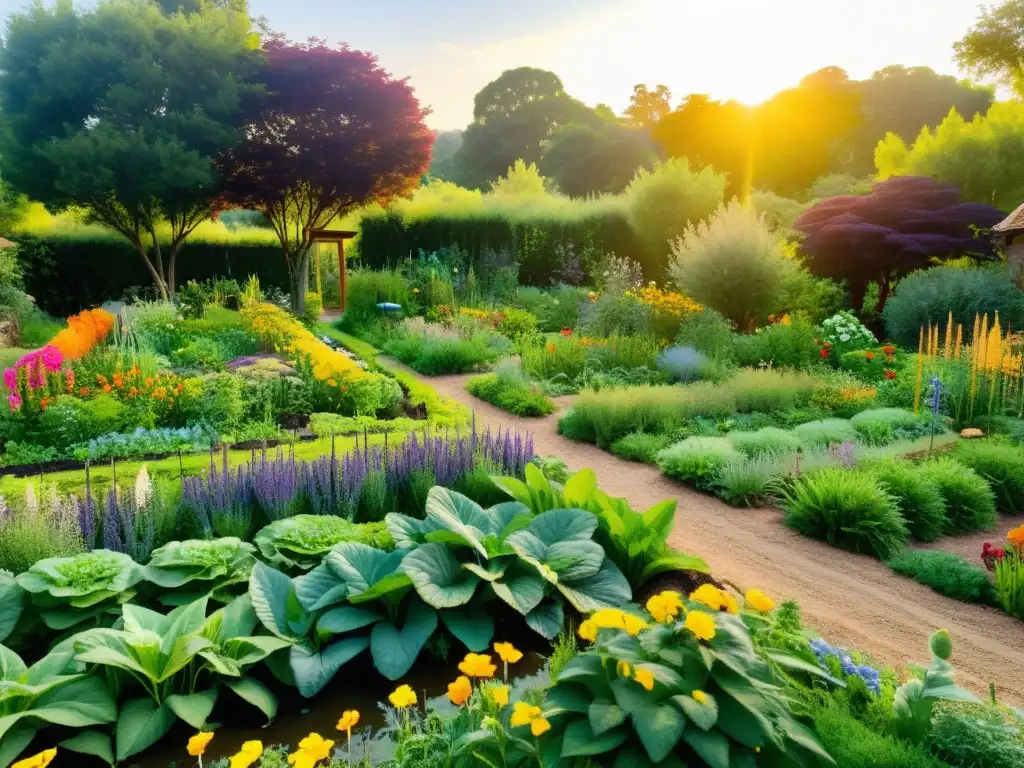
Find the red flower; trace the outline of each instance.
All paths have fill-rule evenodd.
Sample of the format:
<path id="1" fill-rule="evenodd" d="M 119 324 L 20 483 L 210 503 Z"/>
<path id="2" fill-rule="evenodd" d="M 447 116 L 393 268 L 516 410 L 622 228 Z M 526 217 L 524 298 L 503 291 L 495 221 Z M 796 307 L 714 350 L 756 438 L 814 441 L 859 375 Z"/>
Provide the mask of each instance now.
<path id="1" fill-rule="evenodd" d="M 885 379 L 892 380 L 896 379 L 896 372 L 892 370 L 886 370 L 884 373 Z"/>
<path id="2" fill-rule="evenodd" d="M 895 354 L 896 348 L 892 345 L 887 345 L 882 348 L 882 350 L 885 354 L 891 356 Z"/>
<path id="3" fill-rule="evenodd" d="M 820 354 L 822 358 L 823 359 L 827 359 L 829 354 L 829 349 L 826 347 L 822 347 L 820 350 Z"/>
<path id="4" fill-rule="evenodd" d="M 561 331 L 561 335 L 565 337 L 570 337 L 573 333 L 571 328 L 563 328 Z"/>
<path id="5" fill-rule="evenodd" d="M 865 354 L 865 356 L 866 360 L 870 361 L 874 359 L 875 356 L 873 352 L 869 351 L 868 350 Z"/>

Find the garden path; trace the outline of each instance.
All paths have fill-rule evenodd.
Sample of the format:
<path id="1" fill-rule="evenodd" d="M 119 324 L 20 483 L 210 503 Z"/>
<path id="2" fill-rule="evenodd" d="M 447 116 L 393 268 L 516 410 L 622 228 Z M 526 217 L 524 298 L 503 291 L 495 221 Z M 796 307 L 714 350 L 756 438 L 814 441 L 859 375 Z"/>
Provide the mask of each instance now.
<path id="1" fill-rule="evenodd" d="M 572 398 L 556 398 L 559 410 L 545 419 L 521 419 L 469 395 L 464 388 L 468 375 L 422 377 L 393 360 L 381 358 L 389 367 L 402 368 L 433 386 L 441 395 L 461 401 L 474 409 L 479 424 L 495 427 L 511 425 L 532 432 L 537 455 L 556 455 L 572 469 L 591 467 L 597 474 L 601 488 L 610 494 L 627 498 L 634 508 L 645 509 L 667 497 L 678 501 L 675 529 L 669 540 L 674 547 L 703 556 L 717 578 L 745 587 L 760 587 L 777 600 L 794 599 L 800 603 L 805 621 L 832 644 L 867 652 L 880 661 L 900 668 L 908 662 L 928 663 L 928 637 L 937 628 L 947 628 L 954 638 L 954 662 L 960 682 L 982 696 L 986 695 L 989 681 L 995 681 L 1000 699 L 1020 706 L 1024 699 L 1024 624 L 996 609 L 954 601 L 894 573 L 876 559 L 839 550 L 800 535 L 783 525 L 779 509 L 736 509 L 663 476 L 654 467 L 622 460 L 592 445 L 572 442 L 557 433 L 557 420 Z"/>

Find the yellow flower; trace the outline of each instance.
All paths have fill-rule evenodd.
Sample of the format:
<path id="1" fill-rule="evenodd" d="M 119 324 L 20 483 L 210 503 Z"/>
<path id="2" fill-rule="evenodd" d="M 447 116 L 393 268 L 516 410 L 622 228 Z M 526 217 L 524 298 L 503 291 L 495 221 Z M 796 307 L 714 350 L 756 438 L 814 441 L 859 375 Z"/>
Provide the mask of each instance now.
<path id="1" fill-rule="evenodd" d="M 714 638 L 715 634 L 715 622 L 713 616 L 701 611 L 690 611 L 687 615 L 685 622 L 685 628 L 694 634 L 698 639 L 708 641 Z"/>
<path id="2" fill-rule="evenodd" d="M 747 605 L 760 612 L 766 612 L 772 610 L 775 605 L 774 601 L 770 598 L 760 589 L 749 589 L 745 595 L 745 600 Z"/>
<path id="3" fill-rule="evenodd" d="M 722 590 L 723 604 L 723 610 L 731 614 L 739 614 L 739 606 L 737 600 L 729 592 Z"/>
<path id="4" fill-rule="evenodd" d="M 638 683 L 647 691 L 652 691 L 654 686 L 654 679 L 652 674 L 650 671 L 642 669 L 636 669 L 634 675 L 634 680 Z"/>
<path id="5" fill-rule="evenodd" d="M 653 596 L 647 601 L 646 608 L 658 623 L 667 623 L 674 620 L 678 614 L 685 610 L 680 593 L 668 590 Z"/>
<path id="6" fill-rule="evenodd" d="M 288 756 L 288 764 L 294 766 L 294 768 L 315 768 L 317 762 L 311 755 L 300 749 Z"/>
<path id="7" fill-rule="evenodd" d="M 360 713 L 356 710 L 345 710 L 336 727 L 338 731 L 348 732 L 359 723 L 360 717 Z"/>
<path id="8" fill-rule="evenodd" d="M 336 387 L 337 383 L 335 379 L 333 378 L 329 378 L 327 382 L 330 387 Z"/>
<path id="9" fill-rule="evenodd" d="M 699 602 L 714 610 L 721 610 L 725 603 L 722 590 L 711 584 L 704 584 L 690 594 L 690 601 Z"/>
<path id="10" fill-rule="evenodd" d="M 462 706 L 469 698 L 472 692 L 472 687 L 469 679 L 465 676 L 459 676 L 454 682 L 449 684 L 447 688 L 449 699 L 457 706 Z"/>
<path id="11" fill-rule="evenodd" d="M 509 701 L 509 689 L 507 685 L 496 685 L 488 688 L 487 693 L 488 698 L 498 706 L 498 708 L 507 706 Z"/>
<path id="12" fill-rule="evenodd" d="M 530 722 L 531 732 L 537 738 L 551 729 L 549 721 L 542 717 L 539 717 Z"/>
<path id="13" fill-rule="evenodd" d="M 491 656 L 487 654 L 480 654 L 470 653 L 465 656 L 463 661 L 459 663 L 458 668 L 463 674 L 469 677 L 485 678 L 493 676 L 496 670 L 496 665 L 491 663 Z"/>
<path id="14" fill-rule="evenodd" d="M 57 753 L 57 748 L 50 748 L 30 757 L 14 763 L 10 768 L 46 768 L 55 757 Z"/>
<path id="15" fill-rule="evenodd" d="M 195 757 L 199 757 L 203 755 L 208 745 L 215 735 L 211 732 L 203 732 L 201 731 L 190 738 L 187 745 L 187 751 L 190 756 Z"/>
<path id="16" fill-rule="evenodd" d="M 540 707 L 531 705 L 522 701 L 516 701 L 513 706 L 513 713 L 510 720 L 510 725 L 514 727 L 525 726 L 541 716 L 542 711 Z"/>
<path id="17" fill-rule="evenodd" d="M 708 698 L 707 694 L 701 690 L 694 690 L 691 695 L 696 702 L 700 704 L 704 704 L 707 702 Z"/>
<path id="18" fill-rule="evenodd" d="M 578 633 L 581 638 L 589 642 L 593 642 L 596 640 L 597 626 L 592 620 L 589 619 L 582 622 L 578 630 Z"/>
<path id="19" fill-rule="evenodd" d="M 263 745 L 261 741 L 255 740 L 244 742 L 239 752 L 229 758 L 229 768 L 248 768 L 262 756 L 263 750 Z"/>
<path id="20" fill-rule="evenodd" d="M 632 668 L 630 664 L 624 660 L 618 660 L 616 667 L 616 671 L 619 676 L 625 678 L 630 678 L 632 675 Z"/>
<path id="21" fill-rule="evenodd" d="M 325 740 L 317 733 L 313 732 L 299 742 L 299 750 L 304 753 L 313 760 L 314 764 L 319 761 L 327 759 L 334 744 L 334 740 Z"/>
<path id="22" fill-rule="evenodd" d="M 397 709 L 403 709 L 415 705 L 417 701 L 416 693 L 407 685 L 402 685 L 389 695 L 389 702 Z"/>
<path id="23" fill-rule="evenodd" d="M 1007 541 L 1017 549 L 1024 549 L 1024 523 L 1022 525 L 1010 530 L 1007 535 Z"/>
<path id="24" fill-rule="evenodd" d="M 632 636 L 634 636 L 647 626 L 647 622 L 636 616 L 617 609 L 601 609 L 593 614 L 580 626 L 579 633 L 582 638 L 592 642 L 596 639 L 597 629 L 612 628 L 622 629 Z"/>
<path id="25" fill-rule="evenodd" d="M 514 664 L 521 660 L 523 656 L 522 652 L 517 649 L 510 643 L 506 642 L 493 644 L 495 651 L 500 659 L 507 664 Z"/>

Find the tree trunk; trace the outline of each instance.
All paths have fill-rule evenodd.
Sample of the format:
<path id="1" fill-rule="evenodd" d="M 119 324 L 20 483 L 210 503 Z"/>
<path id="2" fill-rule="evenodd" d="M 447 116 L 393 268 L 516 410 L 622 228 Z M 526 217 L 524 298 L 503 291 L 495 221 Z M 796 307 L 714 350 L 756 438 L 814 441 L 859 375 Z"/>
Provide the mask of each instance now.
<path id="1" fill-rule="evenodd" d="M 290 276 L 290 287 L 292 311 L 296 316 L 301 317 L 305 311 L 305 299 L 308 287 L 310 249 L 303 248 L 291 262 L 289 270 Z"/>
<path id="2" fill-rule="evenodd" d="M 890 294 L 890 285 L 891 283 L 888 275 L 884 275 L 879 282 L 879 293 L 875 308 L 876 314 L 880 315 Z"/>
<path id="3" fill-rule="evenodd" d="M 854 313 L 859 316 L 863 316 L 863 307 L 867 286 L 867 281 L 863 280 L 851 280 L 849 284 L 850 301 L 850 305 Z"/>
<path id="4" fill-rule="evenodd" d="M 166 281 L 167 291 L 170 299 L 174 299 L 176 292 L 176 278 L 175 274 L 176 268 L 176 258 L 183 241 L 181 241 L 176 244 L 172 244 L 168 258 L 168 263 L 166 275 Z"/>
<path id="5" fill-rule="evenodd" d="M 171 299 L 168 292 L 166 283 L 158 272 L 146 251 L 145 246 L 140 243 L 135 243 L 136 248 L 139 252 L 157 287 L 161 298 L 166 301 Z"/>

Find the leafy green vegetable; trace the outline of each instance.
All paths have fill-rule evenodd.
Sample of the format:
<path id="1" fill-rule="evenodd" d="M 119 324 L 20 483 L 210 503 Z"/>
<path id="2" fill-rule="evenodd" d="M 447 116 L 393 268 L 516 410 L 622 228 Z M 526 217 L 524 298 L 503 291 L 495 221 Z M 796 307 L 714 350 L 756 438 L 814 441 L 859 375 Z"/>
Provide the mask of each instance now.
<path id="1" fill-rule="evenodd" d="M 328 515 L 298 515 L 276 521 L 260 530 L 253 541 L 268 564 L 281 567 L 308 570 L 317 565 L 335 544 L 345 541 L 354 541 L 370 545 L 383 550 L 392 550 L 395 545 L 383 522 L 363 523 L 354 523 L 344 518 Z"/>
<path id="2" fill-rule="evenodd" d="M 176 606 L 192 602 L 202 596 L 208 595 L 221 602 L 229 602 L 247 582 L 255 559 L 255 546 L 233 537 L 211 540 L 191 540 L 171 542 L 155 550 L 145 571 L 146 579 L 161 588 L 158 598 L 163 605 Z"/>

